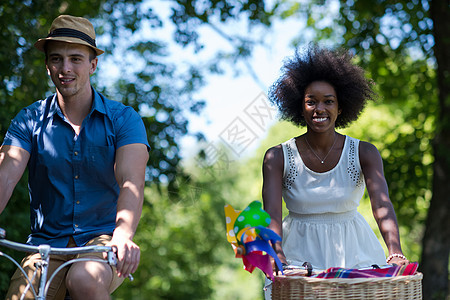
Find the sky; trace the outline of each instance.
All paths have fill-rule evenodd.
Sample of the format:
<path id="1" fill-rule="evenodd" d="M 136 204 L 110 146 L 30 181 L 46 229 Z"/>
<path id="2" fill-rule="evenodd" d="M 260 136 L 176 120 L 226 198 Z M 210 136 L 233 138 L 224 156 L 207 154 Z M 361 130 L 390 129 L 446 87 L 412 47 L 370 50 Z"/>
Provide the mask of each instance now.
<path id="1" fill-rule="evenodd" d="M 200 115 L 189 115 L 189 132 L 195 132 L 200 131 L 207 137 L 206 149 L 212 150 L 221 145 L 226 145 L 235 159 L 251 156 L 254 150 L 259 146 L 259 142 L 266 136 L 268 130 L 277 120 L 276 110 L 268 103 L 267 94 L 268 89 L 280 75 L 280 69 L 285 58 L 294 54 L 292 41 L 301 31 L 304 26 L 305 21 L 292 19 L 288 21 L 276 21 L 270 30 L 264 33 L 264 46 L 257 46 L 254 50 L 251 58 L 248 62 L 257 77 L 256 80 L 241 63 L 237 66 L 229 65 L 224 74 L 208 76 L 205 85 L 197 94 L 200 99 L 206 100 L 206 106 Z M 200 29 L 200 41 L 204 43 L 205 47 L 200 56 L 186 56 L 186 52 L 178 53 L 179 49 L 175 47 L 172 50 L 174 57 L 182 57 L 193 61 L 206 59 L 220 49 L 227 49 L 231 47 L 229 43 L 215 31 L 208 27 L 204 27 Z M 199 146 L 195 138 L 187 136 L 181 140 L 181 155 L 186 158 L 195 155 Z M 227 32 L 235 32 L 246 28 L 246 24 L 239 22 L 233 22 L 219 28 Z M 239 75 L 235 75 L 234 68 L 238 67 L 241 71 Z"/>
<path id="2" fill-rule="evenodd" d="M 294 48 L 289 45 L 297 32 L 291 29 L 299 25 L 292 21 L 288 23 L 277 23 L 266 38 L 267 47 L 256 47 L 249 64 L 257 76 L 257 81 L 240 63 L 239 67 L 242 71 L 239 75 L 235 75 L 231 65 L 225 74 L 210 76 L 204 88 L 199 91 L 198 95 L 206 101 L 206 106 L 201 116 L 191 116 L 189 127 L 191 132 L 202 131 L 210 143 L 225 143 L 238 158 L 248 156 L 257 147 L 259 143 L 266 135 L 267 131 L 277 120 L 277 116 L 275 108 L 271 106 L 267 98 L 268 88 L 276 81 L 280 74 L 280 69 L 285 58 L 294 54 Z M 189 156 L 196 148 L 196 140 L 186 137 L 183 141 L 184 156 Z M 209 42 L 207 47 L 220 47 L 221 38 L 213 33 L 206 32 L 203 38 Z"/>

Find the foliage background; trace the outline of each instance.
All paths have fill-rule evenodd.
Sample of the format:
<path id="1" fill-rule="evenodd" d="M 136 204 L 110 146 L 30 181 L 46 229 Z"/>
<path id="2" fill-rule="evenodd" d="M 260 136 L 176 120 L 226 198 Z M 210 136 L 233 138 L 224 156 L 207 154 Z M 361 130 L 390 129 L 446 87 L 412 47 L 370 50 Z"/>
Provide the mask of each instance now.
<path id="1" fill-rule="evenodd" d="M 343 45 L 358 55 L 357 59 L 377 85 L 379 100 L 368 107 L 362 117 L 343 133 L 374 143 L 382 154 L 391 197 L 399 220 L 404 252 L 411 260 L 423 262 L 422 242 L 433 191 L 435 157 L 433 140 L 447 126 L 440 114 L 443 110 L 437 78 L 440 74 L 434 52 L 435 43 L 429 1 L 422 0 L 400 1 L 270 1 L 224 1 L 216 0 L 194 1 L 170 1 L 170 22 L 174 27 L 174 35 L 162 38 L 148 37 L 145 33 L 163 26 L 166 21 L 151 8 L 160 1 L 75 0 L 24 1 L 6 0 L 0 3 L 0 140 L 2 140 L 11 119 L 23 107 L 52 93 L 52 87 L 45 73 L 43 55 L 31 47 L 37 38 L 45 36 L 53 18 L 62 13 L 84 16 L 94 21 L 99 39 L 106 50 L 106 60 L 120 67 L 122 77 L 110 81 L 100 63 L 98 73 L 92 77 L 94 86 L 109 97 L 134 107 L 143 116 L 152 150 L 147 173 L 148 182 L 143 213 L 136 239 L 142 250 L 142 260 L 133 283 L 126 282 L 112 297 L 120 299 L 262 299 L 263 276 L 257 271 L 251 275 L 244 271 L 225 240 L 223 206 L 227 203 L 240 210 L 253 200 L 261 198 L 261 160 L 266 149 L 299 134 L 303 131 L 283 122 L 274 125 L 253 155 L 238 161 L 231 159 L 232 153 L 223 145 L 220 160 L 210 162 L 207 150 L 208 144 L 201 132 L 188 132 L 188 117 L 202 112 L 205 102 L 196 95 L 209 74 L 222 74 L 225 65 L 244 66 L 250 72 L 249 63 L 254 47 L 262 42 L 264 34 L 255 34 L 256 29 L 269 30 L 274 19 L 302 18 L 308 27 L 292 43 L 293 49 L 314 40 L 326 45 Z M 206 46 L 199 41 L 199 29 L 203 26 L 211 27 L 233 46 L 231 51 L 220 50 L 212 60 L 194 64 L 175 65 L 172 61 L 168 40 L 172 40 L 183 49 L 201 56 Z M 8 239 L 24 242 L 29 231 L 26 174 L 17 187 L 6 210 L 0 217 L 0 226 L 7 227 Z M 435 299 L 445 299 L 448 287 L 448 226 L 442 222 L 441 227 L 444 239 L 436 241 L 440 247 L 447 248 L 447 258 L 437 257 L 435 263 L 444 265 L 441 283 L 425 282 L 424 289 L 439 291 Z M 180 137 L 192 134 L 204 148 L 198 156 L 183 160 L 180 156 Z M 1 262 L 0 267 L 0 295 L 4 294 L 15 266 Z M 226 23 L 245 19 L 245 28 L 231 34 L 221 30 Z M 360 210 L 378 234 L 369 206 L 369 200 L 364 197 Z M 439 210 L 449 214 L 448 200 Z M 22 254 L 4 251 L 19 259 Z M 442 11 L 448 13 L 448 2 Z"/>

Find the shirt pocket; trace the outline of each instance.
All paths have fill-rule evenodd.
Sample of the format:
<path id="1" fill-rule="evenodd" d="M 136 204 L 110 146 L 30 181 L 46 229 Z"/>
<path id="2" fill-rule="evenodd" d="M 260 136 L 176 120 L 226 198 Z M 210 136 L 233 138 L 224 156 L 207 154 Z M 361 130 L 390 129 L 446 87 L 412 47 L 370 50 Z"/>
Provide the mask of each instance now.
<path id="1" fill-rule="evenodd" d="M 115 147 L 112 145 L 108 146 L 90 146 L 88 149 L 88 170 L 89 176 L 95 183 L 99 183 L 113 186 L 116 183 L 115 178 L 114 170 L 115 158 Z"/>

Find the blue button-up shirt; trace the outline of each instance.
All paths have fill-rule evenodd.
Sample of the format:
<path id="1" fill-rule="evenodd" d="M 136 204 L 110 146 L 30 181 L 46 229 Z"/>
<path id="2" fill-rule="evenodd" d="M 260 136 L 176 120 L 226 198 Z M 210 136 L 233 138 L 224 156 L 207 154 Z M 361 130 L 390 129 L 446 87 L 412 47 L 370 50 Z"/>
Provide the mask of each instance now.
<path id="1" fill-rule="evenodd" d="M 145 128 L 142 120 L 138 113 L 131 108 L 120 103 L 109 100 L 94 90 L 94 100 L 90 113 L 83 121 L 79 135 L 76 134 L 59 107 L 56 94 L 23 109 L 13 120 L 2 144 L 21 147 L 30 153 L 30 159 L 28 163 L 29 181 L 31 233 L 27 242 L 34 245 L 46 243 L 56 247 L 65 247 L 71 235 L 79 247 L 100 234 L 112 234 L 115 226 L 119 189 L 114 172 L 115 153 L 119 147 L 134 143 L 148 144 Z"/>

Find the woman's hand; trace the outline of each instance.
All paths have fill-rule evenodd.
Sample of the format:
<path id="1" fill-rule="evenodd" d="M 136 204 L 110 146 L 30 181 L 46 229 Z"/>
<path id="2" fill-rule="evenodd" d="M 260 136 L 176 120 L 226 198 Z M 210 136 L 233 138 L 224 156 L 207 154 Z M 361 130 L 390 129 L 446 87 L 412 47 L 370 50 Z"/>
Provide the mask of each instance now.
<path id="1" fill-rule="evenodd" d="M 273 248 L 277 254 L 277 255 L 279 259 L 283 265 L 286 264 L 287 266 L 287 261 L 283 251 L 281 247 L 281 243 L 277 242 L 273 247 Z M 270 257 L 271 263 L 272 264 L 273 276 L 281 275 L 281 271 L 283 270 L 280 270 L 272 257 Z M 271 279 L 270 276 L 270 274 L 265 274 L 267 278 Z"/>
<path id="2" fill-rule="evenodd" d="M 393 257 L 389 262 L 388 264 L 394 265 L 392 264 L 398 265 L 400 266 L 405 265 L 405 266 L 409 264 L 411 262 L 407 259 L 406 259 L 398 257 Z"/>

